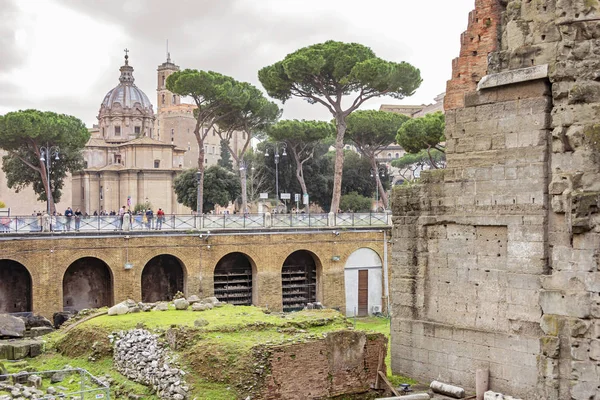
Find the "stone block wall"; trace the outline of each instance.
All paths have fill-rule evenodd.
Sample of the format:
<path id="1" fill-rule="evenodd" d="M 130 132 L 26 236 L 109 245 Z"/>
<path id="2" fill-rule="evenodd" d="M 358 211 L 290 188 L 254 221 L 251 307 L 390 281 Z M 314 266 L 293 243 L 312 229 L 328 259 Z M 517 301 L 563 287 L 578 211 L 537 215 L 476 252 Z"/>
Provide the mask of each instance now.
<path id="1" fill-rule="evenodd" d="M 473 387 L 475 369 L 481 366 L 490 367 L 492 389 L 525 398 L 580 400 L 600 399 L 600 133 L 600 34 L 600 2 L 596 0 L 501 0 L 476 3 L 475 16 L 497 6 L 501 13 L 496 49 L 487 55 L 487 78 L 460 85 L 454 76 L 447 86 L 461 91 L 447 106 L 447 170 L 426 175 L 418 186 L 394 192 L 394 246 L 392 276 L 392 305 L 395 318 L 392 327 L 392 369 L 426 379 L 438 378 Z M 454 65 L 474 65 L 466 50 L 473 46 L 462 38 L 461 58 Z M 495 242 L 482 241 L 492 235 Z"/>
<path id="2" fill-rule="evenodd" d="M 394 193 L 394 215 L 392 281 L 392 366 L 395 371 L 425 380 L 439 379 L 473 388 L 476 368 L 490 368 L 493 389 L 529 396 L 536 391 L 541 309 L 539 305 L 540 277 L 545 274 L 548 251 L 545 241 L 547 220 L 545 199 L 548 185 L 547 159 L 549 146 L 551 101 L 548 83 L 542 79 L 507 87 L 500 87 L 466 96 L 466 107 L 447 112 L 448 169 L 425 175 L 425 184 L 416 188 L 401 188 Z"/>

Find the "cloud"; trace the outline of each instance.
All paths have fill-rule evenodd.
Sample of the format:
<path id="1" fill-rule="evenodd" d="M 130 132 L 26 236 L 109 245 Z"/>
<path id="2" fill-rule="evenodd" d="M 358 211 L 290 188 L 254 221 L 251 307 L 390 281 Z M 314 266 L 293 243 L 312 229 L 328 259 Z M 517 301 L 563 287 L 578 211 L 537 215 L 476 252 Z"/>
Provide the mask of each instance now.
<path id="1" fill-rule="evenodd" d="M 0 25 L 0 61 L 0 74 L 17 67 L 25 61 L 25 53 L 19 48 L 18 41 L 19 10 L 16 4 L 10 0 L 0 0 L 0 21 L 3 21 Z"/>

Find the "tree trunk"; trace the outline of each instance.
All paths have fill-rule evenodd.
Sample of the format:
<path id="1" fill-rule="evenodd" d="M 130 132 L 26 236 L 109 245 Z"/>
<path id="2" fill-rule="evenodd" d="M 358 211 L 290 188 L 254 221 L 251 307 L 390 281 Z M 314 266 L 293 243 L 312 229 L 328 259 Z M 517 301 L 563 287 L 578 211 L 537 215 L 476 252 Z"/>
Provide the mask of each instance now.
<path id="1" fill-rule="evenodd" d="M 245 214 L 246 213 L 248 212 L 247 205 L 247 185 L 246 187 L 247 182 L 246 169 L 245 167 L 240 169 L 240 181 L 241 185 L 242 203 L 241 212 Z"/>
<path id="2" fill-rule="evenodd" d="M 379 173 L 379 169 L 378 169 L 375 157 L 372 157 L 371 160 L 372 167 L 376 178 L 376 184 L 378 188 L 380 194 L 380 198 L 383 204 L 385 210 L 388 208 L 388 197 L 386 192 L 382 184 Z M 376 206 L 376 211 L 378 207 L 378 203 Z"/>
<path id="3" fill-rule="evenodd" d="M 204 174 L 205 168 L 204 159 L 205 155 L 203 143 L 203 139 L 198 141 L 199 146 L 198 171 L 200 174 L 200 178 L 198 183 L 197 204 L 196 210 L 198 215 L 203 215 L 203 192 Z"/>
<path id="4" fill-rule="evenodd" d="M 339 111 L 335 117 L 336 121 L 336 129 L 337 133 L 336 136 L 335 149 L 336 153 L 335 158 L 334 182 L 330 212 L 338 213 L 338 211 L 341 198 L 341 190 L 344 156 L 344 137 L 347 126 L 344 115 Z"/>

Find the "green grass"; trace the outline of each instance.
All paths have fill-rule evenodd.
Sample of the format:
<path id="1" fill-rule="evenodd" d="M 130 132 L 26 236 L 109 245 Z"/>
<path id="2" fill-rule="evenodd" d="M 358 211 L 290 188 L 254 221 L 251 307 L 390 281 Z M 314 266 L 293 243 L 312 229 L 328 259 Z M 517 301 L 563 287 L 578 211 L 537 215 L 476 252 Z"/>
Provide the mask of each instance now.
<path id="1" fill-rule="evenodd" d="M 391 341 L 389 340 L 390 336 L 390 321 L 388 318 L 376 317 L 369 317 L 367 318 L 357 318 L 355 329 L 366 331 L 371 331 L 384 334 L 388 337 L 388 348 L 385 360 L 387 368 L 387 374 L 390 381 L 394 386 L 398 386 L 402 383 L 407 383 L 413 385 L 417 384 L 418 382 L 408 377 L 400 375 L 393 375 L 391 368 Z"/>
<path id="2" fill-rule="evenodd" d="M 95 376 L 110 376 L 114 381 L 111 385 L 111 399 L 125 399 L 128 393 L 140 394 L 149 400 L 156 400 L 148 388 L 128 380 L 114 369 L 111 356 L 105 351 L 93 362 L 88 360 L 93 342 L 104 342 L 102 349 L 106 350 L 108 332 L 127 330 L 142 326 L 151 331 L 162 332 L 175 326 L 192 327 L 199 317 L 210 323 L 202 328 L 180 331 L 181 337 L 178 342 L 182 347 L 173 353 L 187 372 L 186 380 L 192 388 L 190 399 L 228 400 L 238 398 L 237 385 L 246 380 L 254 362 L 250 350 L 257 345 L 276 345 L 284 343 L 297 343 L 321 338 L 328 332 L 345 329 L 352 326 L 352 321 L 333 310 L 312 310 L 287 314 L 265 313 L 260 308 L 226 305 L 222 307 L 200 312 L 171 310 L 162 312 L 156 311 L 118 316 L 99 316 L 80 325 L 65 335 L 61 330 L 45 337 L 47 353 L 28 361 L 28 365 L 36 370 L 62 369 L 66 365 L 83 368 Z M 389 320 L 385 318 L 359 318 L 354 329 L 385 334 L 389 338 Z M 408 383 L 415 384 L 413 379 L 391 375 L 390 351 L 389 346 L 386 357 L 387 373 L 392 384 Z M 71 358 L 58 354 L 56 348 L 71 354 Z"/>

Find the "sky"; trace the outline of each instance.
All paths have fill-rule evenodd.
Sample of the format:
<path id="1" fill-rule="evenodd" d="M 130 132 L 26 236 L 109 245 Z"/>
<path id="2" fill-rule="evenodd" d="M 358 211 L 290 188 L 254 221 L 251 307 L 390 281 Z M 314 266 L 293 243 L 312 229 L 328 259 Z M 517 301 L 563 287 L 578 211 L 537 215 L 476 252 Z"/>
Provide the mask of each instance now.
<path id="1" fill-rule="evenodd" d="M 118 84 L 119 68 L 123 63 L 124 49 L 129 49 L 130 64 L 134 67 L 135 82 L 156 105 L 156 67 L 165 61 L 167 39 L 172 61 L 181 67 L 216 71 L 253 84 L 262 89 L 256 74 L 260 68 L 273 64 L 299 48 L 329 40 L 360 43 L 369 47 L 381 58 L 395 62 L 406 61 L 420 69 L 423 83 L 413 96 L 400 100 L 384 97 L 370 100 L 361 108 L 376 109 L 381 104 L 428 104 L 445 89 L 446 81 L 451 77 L 451 61 L 459 54 L 461 33 L 466 30 L 469 12 L 474 8 L 474 0 L 286 0 L 86 0 L 0 0 L 0 114 L 21 109 L 33 108 L 74 115 L 90 126 L 95 123 L 100 104 L 106 93 Z M 332 119 L 324 106 L 310 104 L 300 99 L 291 99 L 282 106 L 284 119 Z"/>

